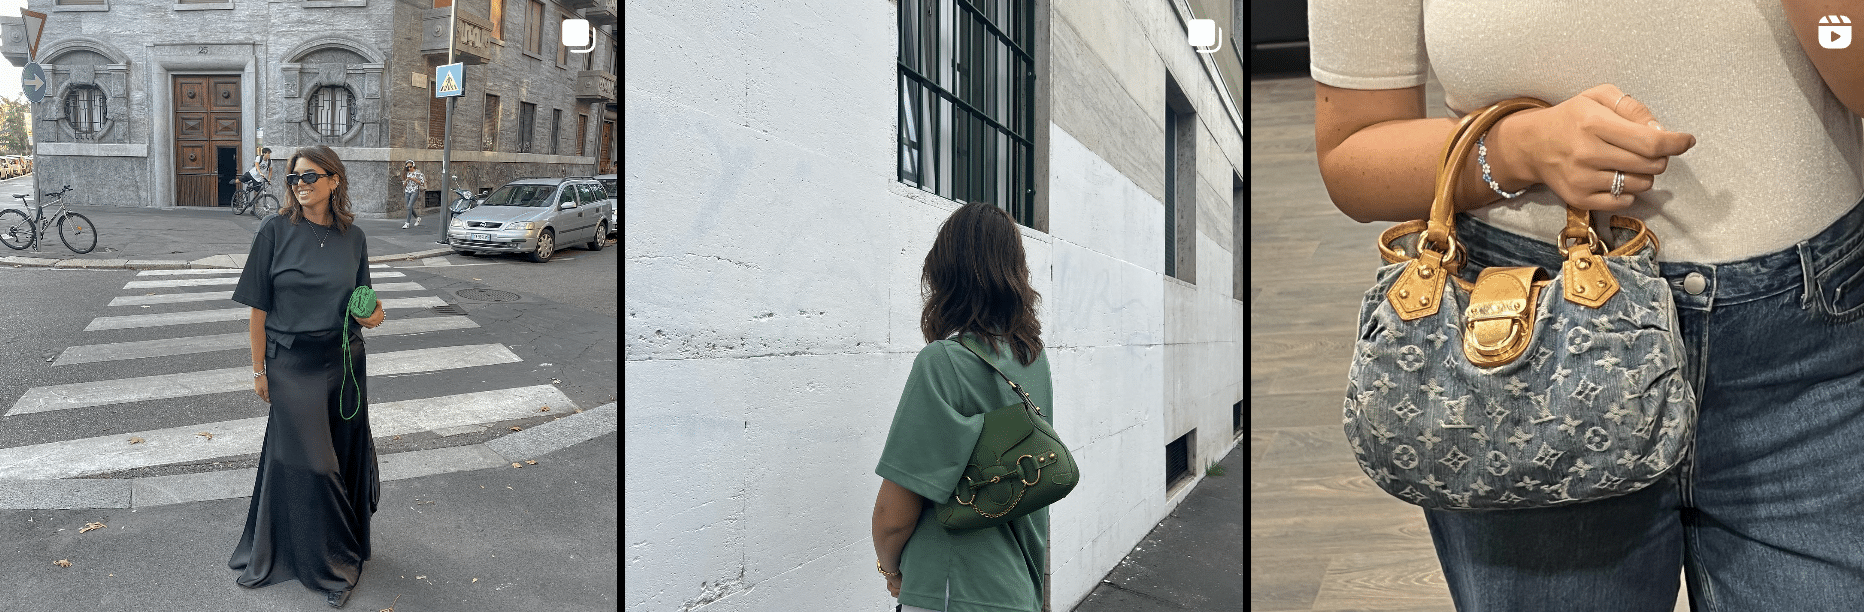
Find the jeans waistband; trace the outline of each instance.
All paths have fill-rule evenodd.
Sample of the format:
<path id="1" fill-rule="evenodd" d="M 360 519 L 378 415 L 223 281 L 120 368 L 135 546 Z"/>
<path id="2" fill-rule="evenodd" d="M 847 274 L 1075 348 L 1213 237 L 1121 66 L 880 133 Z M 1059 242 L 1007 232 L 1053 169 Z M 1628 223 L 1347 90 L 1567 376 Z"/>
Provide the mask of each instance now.
<path id="1" fill-rule="evenodd" d="M 1791 247 L 1733 262 L 1710 264 L 1683 262 L 1659 262 L 1659 271 L 1673 287 L 1678 308 L 1707 308 L 1710 302 L 1726 305 L 1763 298 L 1805 286 L 1812 271 L 1823 269 L 1864 247 L 1864 201 L 1860 201 L 1848 212 L 1819 233 Z M 1468 251 L 1471 270 L 1492 266 L 1536 266 L 1557 272 L 1562 262 L 1554 244 L 1501 229 L 1465 213 L 1459 213 L 1455 220 L 1457 237 Z M 1712 290 L 1691 294 L 1684 290 L 1686 278 L 1698 273 Z M 1549 228 L 1548 235 L 1553 237 L 1559 228 Z"/>

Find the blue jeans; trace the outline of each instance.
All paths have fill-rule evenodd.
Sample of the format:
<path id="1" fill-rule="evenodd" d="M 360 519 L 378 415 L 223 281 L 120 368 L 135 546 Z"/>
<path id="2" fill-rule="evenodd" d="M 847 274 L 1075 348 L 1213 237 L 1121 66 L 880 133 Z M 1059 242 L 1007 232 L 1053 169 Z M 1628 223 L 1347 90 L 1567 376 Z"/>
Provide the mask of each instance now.
<path id="1" fill-rule="evenodd" d="M 417 201 L 422 192 L 418 191 L 414 191 L 405 193 L 407 212 L 405 223 L 412 223 L 420 217 L 416 211 L 416 207 Z"/>
<path id="2" fill-rule="evenodd" d="M 1680 566 L 1686 576 L 1691 607 L 1696 612 L 1864 610 L 1864 320 L 1864 206 L 1863 202 L 1816 236 L 1787 249 L 1727 264 L 1660 263 L 1675 298 L 1686 355 L 1684 372 L 1700 400 L 1695 448 L 1666 479 L 1630 495 L 1564 507 L 1500 512 L 1424 511 L 1457 610 L 1466 611 L 1598 610 L 1668 612 L 1675 606 Z M 1557 273 L 1561 259 L 1551 244 L 1503 231 L 1464 214 L 1457 216 L 1457 230 L 1470 254 L 1463 273 L 1471 277 L 1485 266 L 1539 266 Z"/>

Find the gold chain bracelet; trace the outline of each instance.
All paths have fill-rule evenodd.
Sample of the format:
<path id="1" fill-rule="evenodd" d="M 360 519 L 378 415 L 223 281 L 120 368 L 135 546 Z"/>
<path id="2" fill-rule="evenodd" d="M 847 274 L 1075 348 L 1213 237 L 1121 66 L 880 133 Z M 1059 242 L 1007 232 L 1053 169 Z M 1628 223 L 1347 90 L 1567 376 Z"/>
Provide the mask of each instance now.
<path id="1" fill-rule="evenodd" d="M 885 571 L 879 560 L 876 560 L 876 567 L 880 574 L 889 578 L 899 577 L 900 573 L 896 572 L 890 573 Z"/>

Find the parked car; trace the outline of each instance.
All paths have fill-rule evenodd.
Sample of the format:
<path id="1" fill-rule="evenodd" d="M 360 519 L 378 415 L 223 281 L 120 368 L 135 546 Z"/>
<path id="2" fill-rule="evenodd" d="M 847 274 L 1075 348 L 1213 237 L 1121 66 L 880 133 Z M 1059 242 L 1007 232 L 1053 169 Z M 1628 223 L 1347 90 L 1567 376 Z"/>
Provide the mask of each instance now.
<path id="1" fill-rule="evenodd" d="M 613 236 L 619 233 L 618 210 L 617 174 L 601 174 L 594 177 L 602 186 L 607 196 L 607 202 L 611 209 L 609 231 L 609 235 Z"/>
<path id="2" fill-rule="evenodd" d="M 4 156 L 0 156 L 0 180 L 10 179 L 25 175 L 29 173 L 29 168 L 27 160 L 24 156 L 16 155 L 8 155 Z"/>
<path id="3" fill-rule="evenodd" d="M 599 182 L 589 177 L 525 178 L 512 181 L 492 191 L 475 207 L 454 217 L 448 229 L 448 240 L 454 250 L 464 255 L 483 253 L 524 253 L 534 262 L 546 262 L 561 245 L 581 245 L 592 251 L 601 251 L 614 221 L 611 214 L 614 207 L 606 197 Z"/>

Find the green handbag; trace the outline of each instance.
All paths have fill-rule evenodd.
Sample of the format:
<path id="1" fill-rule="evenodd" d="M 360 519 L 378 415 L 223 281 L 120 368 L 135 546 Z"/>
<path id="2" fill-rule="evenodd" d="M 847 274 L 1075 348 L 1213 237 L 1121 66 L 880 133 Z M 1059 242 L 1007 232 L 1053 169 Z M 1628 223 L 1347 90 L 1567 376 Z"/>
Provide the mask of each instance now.
<path id="1" fill-rule="evenodd" d="M 984 424 L 964 473 L 951 498 L 936 506 L 935 514 L 940 523 L 949 529 L 976 529 L 1004 524 L 1050 504 L 1066 496 L 1078 482 L 1078 470 L 1072 456 L 1026 393 L 961 336 L 958 341 L 998 373 L 1022 399 L 1016 403 L 993 410 L 984 416 Z"/>
<path id="2" fill-rule="evenodd" d="M 341 339 L 341 349 L 344 362 L 343 367 L 344 379 L 340 384 L 338 397 L 340 413 L 342 408 L 343 390 L 353 379 L 349 342 L 348 327 L 352 317 L 366 318 L 374 313 L 377 300 L 375 292 L 369 286 L 357 286 L 351 295 L 343 315 L 344 329 Z M 359 382 L 356 396 L 355 409 L 342 418 L 346 420 L 352 419 L 360 408 L 362 400 Z"/>

